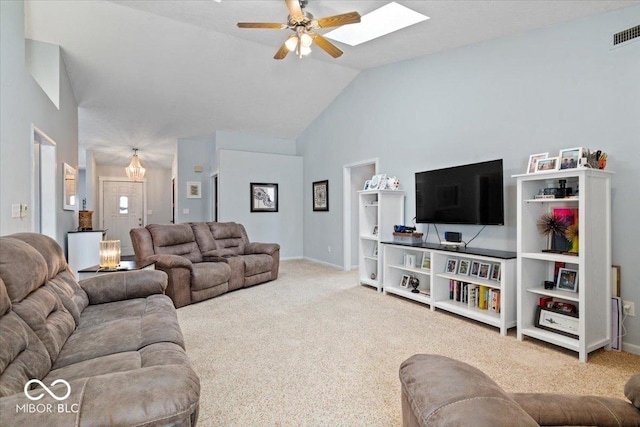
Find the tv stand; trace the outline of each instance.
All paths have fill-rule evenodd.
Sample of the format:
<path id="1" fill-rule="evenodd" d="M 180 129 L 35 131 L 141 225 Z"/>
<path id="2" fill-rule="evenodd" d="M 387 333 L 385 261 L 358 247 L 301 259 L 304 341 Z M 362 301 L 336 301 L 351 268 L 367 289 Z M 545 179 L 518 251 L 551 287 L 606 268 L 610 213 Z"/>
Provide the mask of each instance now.
<path id="1" fill-rule="evenodd" d="M 463 243 L 459 245 L 424 244 L 414 245 L 383 241 L 381 246 L 383 250 L 383 276 L 382 281 L 383 292 L 395 295 L 428 305 L 433 311 L 440 309 L 499 328 L 501 334 L 506 335 L 508 329 L 516 326 L 516 252 L 464 247 Z M 472 275 L 470 269 L 473 262 L 484 263 L 487 277 L 478 274 Z M 405 276 L 416 277 L 419 281 L 418 292 L 413 294 Z M 482 300 L 487 302 L 487 295 L 491 295 L 494 303 L 493 308 L 486 304 L 480 305 L 476 302 L 482 289 Z M 406 256 L 413 256 L 416 262 L 412 264 L 405 264 Z M 459 269 L 463 261 L 469 269 Z M 455 269 L 451 269 L 449 261 L 455 262 Z"/>

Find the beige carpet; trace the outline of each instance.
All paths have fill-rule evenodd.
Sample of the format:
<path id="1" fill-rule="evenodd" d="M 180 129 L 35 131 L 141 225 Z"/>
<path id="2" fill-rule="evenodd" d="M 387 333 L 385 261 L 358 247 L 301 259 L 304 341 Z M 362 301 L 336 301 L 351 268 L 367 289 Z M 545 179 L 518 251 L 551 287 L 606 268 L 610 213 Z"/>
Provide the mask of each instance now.
<path id="1" fill-rule="evenodd" d="M 481 369 L 508 391 L 535 391 L 602 395 L 623 398 L 623 385 L 632 374 L 640 371 L 640 356 L 601 350 L 591 354 L 587 364 L 579 363 L 576 353 L 529 339 L 519 343 L 513 328 L 507 337 L 501 337 L 498 330 L 439 310 L 434 313 L 426 306 L 376 292 L 373 288 L 357 285 L 357 272 L 344 272 L 306 261 L 286 261 L 281 263 L 280 278 L 276 281 L 227 294 L 217 298 L 178 309 L 178 317 L 186 340 L 187 352 L 201 380 L 200 426 L 401 426 L 399 367 L 401 362 L 416 353 L 436 353 L 462 360 Z"/>

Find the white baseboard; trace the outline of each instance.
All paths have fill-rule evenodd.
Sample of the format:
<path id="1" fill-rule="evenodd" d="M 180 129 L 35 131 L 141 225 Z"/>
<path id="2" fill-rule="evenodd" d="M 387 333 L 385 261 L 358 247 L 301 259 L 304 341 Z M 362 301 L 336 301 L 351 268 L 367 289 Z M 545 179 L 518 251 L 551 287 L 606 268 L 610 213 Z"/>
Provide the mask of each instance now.
<path id="1" fill-rule="evenodd" d="M 296 260 L 301 260 L 305 258 L 301 256 L 293 256 L 295 257 L 290 257 L 280 258 L 281 261 Z"/>
<path id="2" fill-rule="evenodd" d="M 340 270 L 344 270 L 343 266 L 340 266 L 322 261 L 307 257 L 304 257 L 304 259 L 309 261 L 312 262 L 320 264 L 336 269 Z"/>
<path id="3" fill-rule="evenodd" d="M 623 340 L 622 350 L 629 353 L 640 355 L 640 347 L 639 345 L 623 343 L 625 342 Z"/>

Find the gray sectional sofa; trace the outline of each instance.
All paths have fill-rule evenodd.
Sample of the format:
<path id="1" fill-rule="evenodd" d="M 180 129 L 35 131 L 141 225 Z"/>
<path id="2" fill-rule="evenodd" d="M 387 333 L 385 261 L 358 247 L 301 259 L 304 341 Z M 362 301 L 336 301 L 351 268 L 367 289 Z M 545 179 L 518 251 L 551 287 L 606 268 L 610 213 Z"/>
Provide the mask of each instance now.
<path id="1" fill-rule="evenodd" d="M 279 257 L 280 245 L 273 243 L 262 243 L 250 242 L 243 225 L 232 222 L 221 223 L 215 222 L 196 222 L 180 224 L 151 224 L 141 228 L 131 229 L 130 234 L 137 262 L 142 263 L 155 262 L 155 268 L 166 272 L 168 276 L 168 285 L 166 293 L 173 301 L 176 308 L 218 296 L 227 292 L 277 279 L 279 268 Z"/>
<path id="2" fill-rule="evenodd" d="M 184 349 L 184 342 L 172 301 L 163 294 L 167 283 L 166 273 L 159 271 L 140 271 L 103 274 L 77 282 L 65 259 L 62 249 L 54 240 L 39 234 L 22 233 L 0 238 L 0 424 L 10 426 L 71 426 L 75 425 L 154 426 L 194 426 L 197 420 L 200 388 L 198 377 L 192 369 Z"/>

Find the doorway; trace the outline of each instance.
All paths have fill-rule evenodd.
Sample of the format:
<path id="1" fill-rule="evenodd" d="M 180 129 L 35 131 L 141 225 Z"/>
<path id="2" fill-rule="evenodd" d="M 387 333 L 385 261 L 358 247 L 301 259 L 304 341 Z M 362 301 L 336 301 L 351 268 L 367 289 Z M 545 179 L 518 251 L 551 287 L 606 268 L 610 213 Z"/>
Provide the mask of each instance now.
<path id="1" fill-rule="evenodd" d="M 56 215 L 57 209 L 56 200 L 57 190 L 56 183 L 57 149 L 55 141 L 54 141 L 34 125 L 32 125 L 32 145 L 33 149 L 32 156 L 32 197 L 31 204 L 32 216 L 32 231 L 43 234 L 57 240 L 57 226 Z"/>
<path id="2" fill-rule="evenodd" d="M 131 229 L 145 226 L 146 220 L 146 181 L 135 181 L 124 178 L 108 178 L 100 177 L 100 198 L 102 229 L 106 231 L 106 237 L 110 240 L 120 240 L 122 256 L 135 255 L 129 233 Z"/>
<path id="3" fill-rule="evenodd" d="M 358 264 L 358 191 L 363 189 L 365 181 L 377 173 L 378 165 L 378 159 L 372 159 L 350 164 L 344 166 L 343 175 L 343 204 L 344 208 L 343 225 L 343 248 L 344 258 L 343 263 L 345 271 L 354 269 Z"/>

